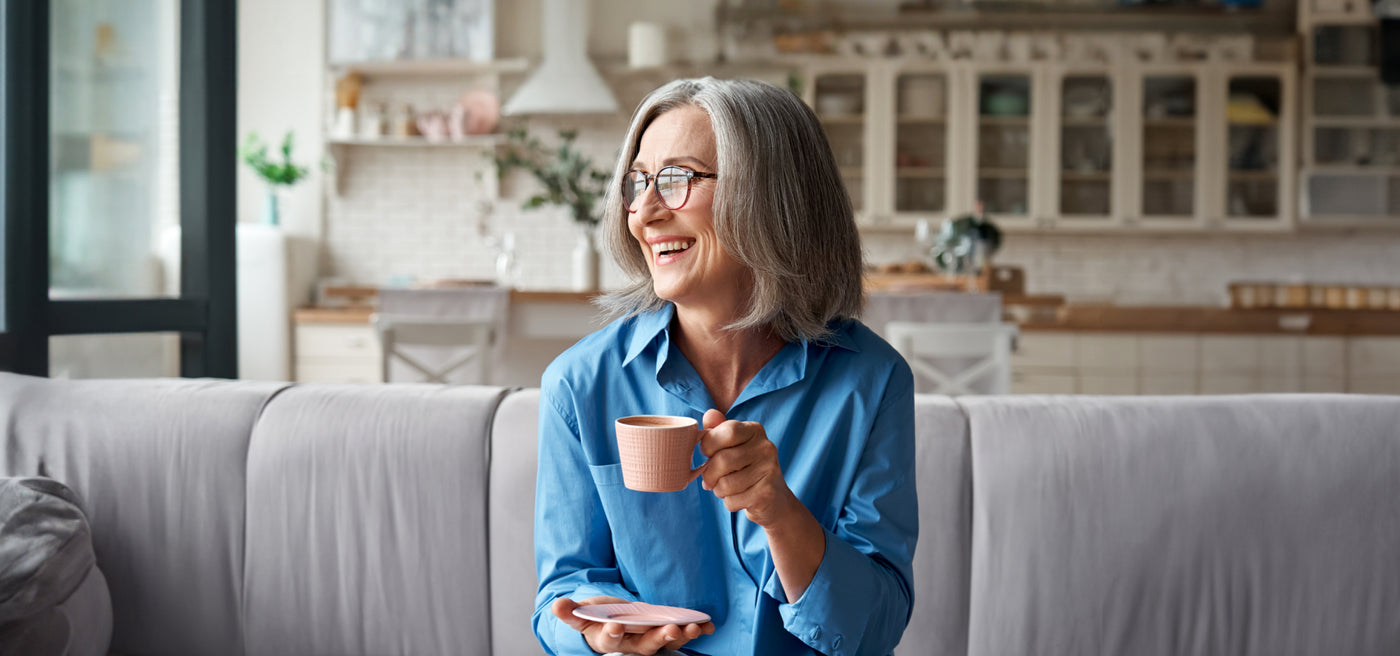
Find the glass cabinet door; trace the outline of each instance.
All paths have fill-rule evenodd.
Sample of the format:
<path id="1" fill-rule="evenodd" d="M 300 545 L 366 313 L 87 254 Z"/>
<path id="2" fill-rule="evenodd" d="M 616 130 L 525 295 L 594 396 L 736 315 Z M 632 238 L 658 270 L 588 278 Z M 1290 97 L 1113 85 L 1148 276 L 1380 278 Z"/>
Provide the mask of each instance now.
<path id="1" fill-rule="evenodd" d="M 982 74 L 977 80 L 977 175 L 976 198 L 982 202 L 985 211 L 992 215 L 1026 216 L 1029 212 L 1032 133 L 1032 117 L 1033 81 L 1029 74 L 1010 73 L 1006 74 Z"/>
<path id="2" fill-rule="evenodd" d="M 1280 216 L 1281 152 L 1283 137 L 1280 118 L 1284 108 L 1283 82 L 1277 77 L 1242 75 L 1228 79 L 1226 114 L 1227 137 L 1225 145 L 1227 168 L 1225 214 L 1229 218 L 1270 219 Z"/>
<path id="3" fill-rule="evenodd" d="M 1197 79 L 1190 75 L 1149 75 L 1143 79 L 1143 107 L 1141 212 L 1144 217 L 1189 220 L 1194 218 L 1196 211 L 1195 183 L 1198 163 L 1196 141 L 1199 111 Z"/>
<path id="4" fill-rule="evenodd" d="M 1311 220 L 1383 220 L 1400 213 L 1400 89 L 1388 88 L 1379 81 L 1377 29 L 1372 25 L 1331 25 L 1314 27 L 1311 37 L 1311 60 L 1308 68 L 1309 82 L 1304 103 L 1311 115 L 1304 129 L 1305 147 L 1303 216 Z"/>
<path id="5" fill-rule="evenodd" d="M 1059 215 L 1068 218 L 1107 218 L 1111 217 L 1113 192 L 1112 179 L 1114 138 L 1111 121 L 1113 114 L 1113 84 L 1107 75 L 1069 75 L 1060 80 L 1060 90 Z"/>
<path id="6" fill-rule="evenodd" d="M 864 209 L 863 187 L 866 174 L 864 162 L 866 77 L 858 73 L 825 73 L 816 75 L 814 86 L 814 108 L 822 123 L 854 208 L 857 213 Z"/>
<path id="7" fill-rule="evenodd" d="M 908 72 L 897 75 L 895 86 L 896 97 L 895 148 L 895 212 L 900 213 L 942 214 L 946 208 L 946 166 L 949 82 L 946 74 L 939 72 Z"/>

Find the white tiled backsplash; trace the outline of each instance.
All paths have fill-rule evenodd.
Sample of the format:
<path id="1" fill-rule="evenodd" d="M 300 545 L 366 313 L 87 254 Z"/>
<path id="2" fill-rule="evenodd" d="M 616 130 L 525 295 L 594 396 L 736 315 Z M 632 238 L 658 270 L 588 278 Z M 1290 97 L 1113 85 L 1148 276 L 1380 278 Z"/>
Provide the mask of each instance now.
<path id="1" fill-rule="evenodd" d="M 494 278 L 495 256 L 482 234 L 515 233 L 520 289 L 569 289 L 571 282 L 571 254 L 578 232 L 562 209 L 521 210 L 520 200 L 528 195 L 529 177 L 517 173 L 502 184 L 502 193 L 484 224 L 477 201 L 490 196 L 478 172 L 490 177 L 493 171 L 484 151 L 473 149 L 404 147 L 356 147 L 342 161 L 342 193 L 327 198 L 325 273 L 359 282 L 381 284 L 404 278 Z M 1062 293 L 1072 300 L 1141 304 L 1225 304 L 1227 283 L 1237 280 L 1256 280 L 1394 284 L 1400 280 L 1400 232 L 1311 232 L 1289 235 L 1225 235 L 1117 236 L 1008 234 L 997 262 L 1025 267 L 1030 293 Z M 583 124 L 579 144 L 603 168 L 610 168 L 623 126 L 618 118 Z M 870 233 L 864 236 L 868 262 L 877 263 L 913 258 L 912 234 Z M 621 283 L 621 274 L 604 258 L 601 283 L 607 288 Z M 540 131 L 551 134 L 556 126 L 540 124 Z"/>

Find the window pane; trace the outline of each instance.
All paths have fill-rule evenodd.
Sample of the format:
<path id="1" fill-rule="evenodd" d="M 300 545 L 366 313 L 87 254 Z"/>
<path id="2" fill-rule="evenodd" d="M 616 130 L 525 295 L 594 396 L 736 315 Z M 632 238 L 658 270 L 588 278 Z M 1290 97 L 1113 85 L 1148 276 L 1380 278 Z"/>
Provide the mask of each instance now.
<path id="1" fill-rule="evenodd" d="M 104 298 L 177 296 L 179 272 L 161 266 L 161 252 L 178 250 L 178 238 L 167 231 L 178 224 L 178 3 L 166 0 L 53 0 L 51 30 L 50 296 L 54 298 Z"/>
<path id="2" fill-rule="evenodd" d="M 70 379 L 179 377 L 179 333 L 146 333 L 50 336 L 50 377 Z"/>

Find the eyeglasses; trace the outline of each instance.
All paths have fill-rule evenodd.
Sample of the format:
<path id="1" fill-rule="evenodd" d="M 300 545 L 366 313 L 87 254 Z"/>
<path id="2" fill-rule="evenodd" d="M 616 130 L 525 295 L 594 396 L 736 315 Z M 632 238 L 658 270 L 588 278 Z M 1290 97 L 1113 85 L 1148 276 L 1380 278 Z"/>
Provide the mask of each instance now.
<path id="1" fill-rule="evenodd" d="M 714 173 L 702 173 L 681 166 L 671 165 L 662 168 L 654 175 L 649 175 L 640 171 L 631 170 L 623 177 L 622 188 L 622 201 L 629 212 L 635 213 L 634 205 L 636 200 L 642 196 L 653 181 L 662 205 L 669 210 L 680 210 L 688 200 L 693 180 L 697 178 L 715 179 L 719 176 Z"/>

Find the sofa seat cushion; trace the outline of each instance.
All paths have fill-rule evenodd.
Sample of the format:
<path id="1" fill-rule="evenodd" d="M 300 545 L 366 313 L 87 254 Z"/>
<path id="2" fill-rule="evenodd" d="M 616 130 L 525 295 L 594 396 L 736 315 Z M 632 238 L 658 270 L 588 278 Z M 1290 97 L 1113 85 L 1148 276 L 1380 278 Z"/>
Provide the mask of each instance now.
<path id="1" fill-rule="evenodd" d="M 47 478 L 0 478 L 0 654 L 50 654 L 68 656 L 99 656 L 107 652 L 112 631 L 112 608 L 109 592 L 96 562 L 90 529 L 75 492 L 58 482 Z"/>
<path id="2" fill-rule="evenodd" d="M 1037 654 L 1043 656 L 1094 654 L 1174 655 L 1395 654 L 1400 636 L 1400 564 L 1400 397 L 1301 395 L 1158 398 L 1031 397 L 962 400 L 971 422 L 973 479 L 973 547 L 969 654 Z"/>

